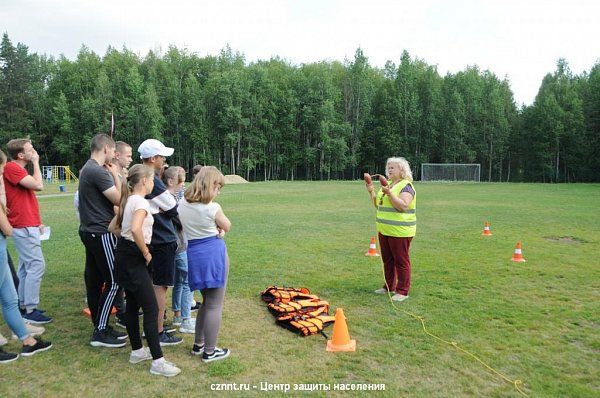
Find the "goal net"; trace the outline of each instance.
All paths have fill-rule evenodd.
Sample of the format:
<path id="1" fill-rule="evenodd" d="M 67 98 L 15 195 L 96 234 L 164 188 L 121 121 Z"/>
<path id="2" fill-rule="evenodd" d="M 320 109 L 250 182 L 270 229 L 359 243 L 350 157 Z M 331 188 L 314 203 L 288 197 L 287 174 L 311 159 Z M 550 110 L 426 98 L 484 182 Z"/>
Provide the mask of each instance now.
<path id="1" fill-rule="evenodd" d="M 438 163 L 423 163 L 421 166 L 421 181 L 467 181 L 480 182 L 480 164 L 458 164 L 448 163 L 444 164 Z"/>

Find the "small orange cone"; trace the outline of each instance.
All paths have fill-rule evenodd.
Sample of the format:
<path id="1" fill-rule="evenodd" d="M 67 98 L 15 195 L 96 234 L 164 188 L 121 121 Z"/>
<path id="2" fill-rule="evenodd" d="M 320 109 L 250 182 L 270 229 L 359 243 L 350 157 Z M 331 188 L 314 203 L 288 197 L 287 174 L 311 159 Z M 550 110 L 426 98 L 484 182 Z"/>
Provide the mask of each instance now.
<path id="1" fill-rule="evenodd" d="M 335 315 L 335 321 L 333 331 L 332 340 L 327 340 L 327 351 L 332 352 L 354 352 L 356 349 L 356 340 L 350 340 L 348 329 L 346 323 L 346 319 L 342 308 L 337 308 Z"/>
<path id="2" fill-rule="evenodd" d="M 486 221 L 485 224 L 484 229 L 482 235 L 485 236 L 492 236 L 490 229 L 490 223 Z"/>
<path id="3" fill-rule="evenodd" d="M 522 248 L 521 243 L 519 240 L 516 245 L 515 250 L 513 256 L 511 260 L 514 262 L 526 262 L 522 255 Z"/>
<path id="4" fill-rule="evenodd" d="M 378 252 L 377 251 L 375 237 L 371 237 L 371 239 L 368 251 L 369 252 L 365 253 L 365 256 L 380 256 Z"/>
<path id="5" fill-rule="evenodd" d="M 86 317 L 91 318 L 91 313 L 89 308 L 87 307 L 83 309 L 83 313 Z M 114 307 L 112 307 L 111 311 L 111 315 L 113 315 L 117 313 L 117 309 Z"/>

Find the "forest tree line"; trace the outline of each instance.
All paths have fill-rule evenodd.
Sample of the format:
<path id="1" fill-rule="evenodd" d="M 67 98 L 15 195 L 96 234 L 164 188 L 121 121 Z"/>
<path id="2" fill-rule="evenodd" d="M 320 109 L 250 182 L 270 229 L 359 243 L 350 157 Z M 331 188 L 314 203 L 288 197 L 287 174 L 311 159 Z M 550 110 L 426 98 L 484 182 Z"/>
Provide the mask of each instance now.
<path id="1" fill-rule="evenodd" d="M 157 138 L 176 150 L 169 162 L 189 169 L 196 164 L 212 164 L 227 174 L 238 174 L 249 180 L 298 179 L 357 179 L 365 172 L 383 172 L 387 156 L 405 156 L 409 161 L 418 180 L 421 163 L 481 163 L 481 181 L 574 182 L 600 181 L 600 61 L 580 75 L 573 75 L 565 59 L 557 60 L 556 70 L 544 76 L 533 105 L 518 108 L 508 80 L 498 78 L 494 73 L 471 66 L 457 73 L 440 76 L 436 67 L 404 52 L 397 63 L 388 60 L 383 69 L 372 67 L 360 47 L 352 60 L 295 65 L 278 58 L 247 63 L 243 55 L 227 46 L 219 55 L 202 57 L 171 45 L 164 54 L 150 51 L 144 58 L 125 48 L 120 51 L 110 46 L 103 57 L 82 46 L 75 60 L 31 53 L 24 43 L 13 44 L 5 32 L 0 49 L 0 138 L 3 147 L 12 138 L 30 136 L 39 152 L 42 164 L 81 167 L 89 156 L 89 138 L 98 133 L 109 133 L 114 114 L 114 139 L 130 143 L 134 149 L 146 138 Z"/>

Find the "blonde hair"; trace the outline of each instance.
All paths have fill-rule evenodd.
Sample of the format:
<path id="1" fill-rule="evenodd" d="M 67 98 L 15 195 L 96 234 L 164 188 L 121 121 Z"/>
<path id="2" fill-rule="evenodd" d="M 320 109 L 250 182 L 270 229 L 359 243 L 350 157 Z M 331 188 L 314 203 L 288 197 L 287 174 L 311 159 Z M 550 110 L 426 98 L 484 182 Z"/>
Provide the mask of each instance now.
<path id="1" fill-rule="evenodd" d="M 211 196 L 212 194 L 212 188 L 215 184 L 219 184 L 221 187 L 225 185 L 225 180 L 223 175 L 215 166 L 203 166 L 195 176 L 189 187 L 186 190 L 184 196 L 188 203 L 195 203 L 200 202 L 204 204 L 210 203 L 215 198 Z"/>
<path id="2" fill-rule="evenodd" d="M 168 181 L 168 179 L 174 179 L 176 182 L 176 184 L 180 182 L 180 176 L 179 178 L 180 172 L 180 167 L 178 166 L 170 166 L 164 170 L 162 177 L 162 181 L 167 185 Z"/>
<path id="3" fill-rule="evenodd" d="M 411 169 L 409 164 L 407 160 L 403 157 L 392 157 L 387 159 L 386 164 L 386 176 L 388 172 L 388 164 L 392 163 L 398 165 L 400 169 L 400 174 L 402 178 L 409 181 L 409 182 L 413 182 L 413 178 Z"/>
<path id="4" fill-rule="evenodd" d="M 120 229 L 122 226 L 123 216 L 126 203 L 134 188 L 144 178 L 154 178 L 154 169 L 149 166 L 142 164 L 136 164 L 129 169 L 127 177 L 122 179 L 121 196 L 119 206 L 119 212 L 117 216 L 117 225 Z"/>
<path id="5" fill-rule="evenodd" d="M 177 166 L 179 171 L 179 182 L 185 182 L 186 178 L 186 171 L 183 167 L 179 166 Z"/>
<path id="6" fill-rule="evenodd" d="M 7 157 L 5 153 L 1 150 L 0 151 L 0 166 L 6 163 L 7 161 Z"/>

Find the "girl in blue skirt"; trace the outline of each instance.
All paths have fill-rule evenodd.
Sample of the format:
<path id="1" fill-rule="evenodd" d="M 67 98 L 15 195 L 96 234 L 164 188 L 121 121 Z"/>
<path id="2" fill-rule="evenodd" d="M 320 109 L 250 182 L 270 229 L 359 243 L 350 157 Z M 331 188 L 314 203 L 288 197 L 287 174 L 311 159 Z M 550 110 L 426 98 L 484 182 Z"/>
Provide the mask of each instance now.
<path id="1" fill-rule="evenodd" d="M 188 239 L 187 255 L 188 259 L 188 278 L 191 291 L 200 290 L 203 297 L 203 302 L 199 309 L 196 321 L 195 334 L 195 342 L 192 349 L 192 355 L 202 355 L 202 362 L 210 362 L 227 358 L 230 353 L 229 349 L 216 347 L 217 338 L 221 322 L 223 304 L 229 267 L 229 261 L 223 235 L 231 229 L 231 223 L 222 210 L 220 205 L 214 201 L 224 183 L 224 176 L 215 166 L 205 166 L 196 175 L 193 181 L 186 190 L 183 198 L 178 207 L 179 216 L 185 233 Z"/>

